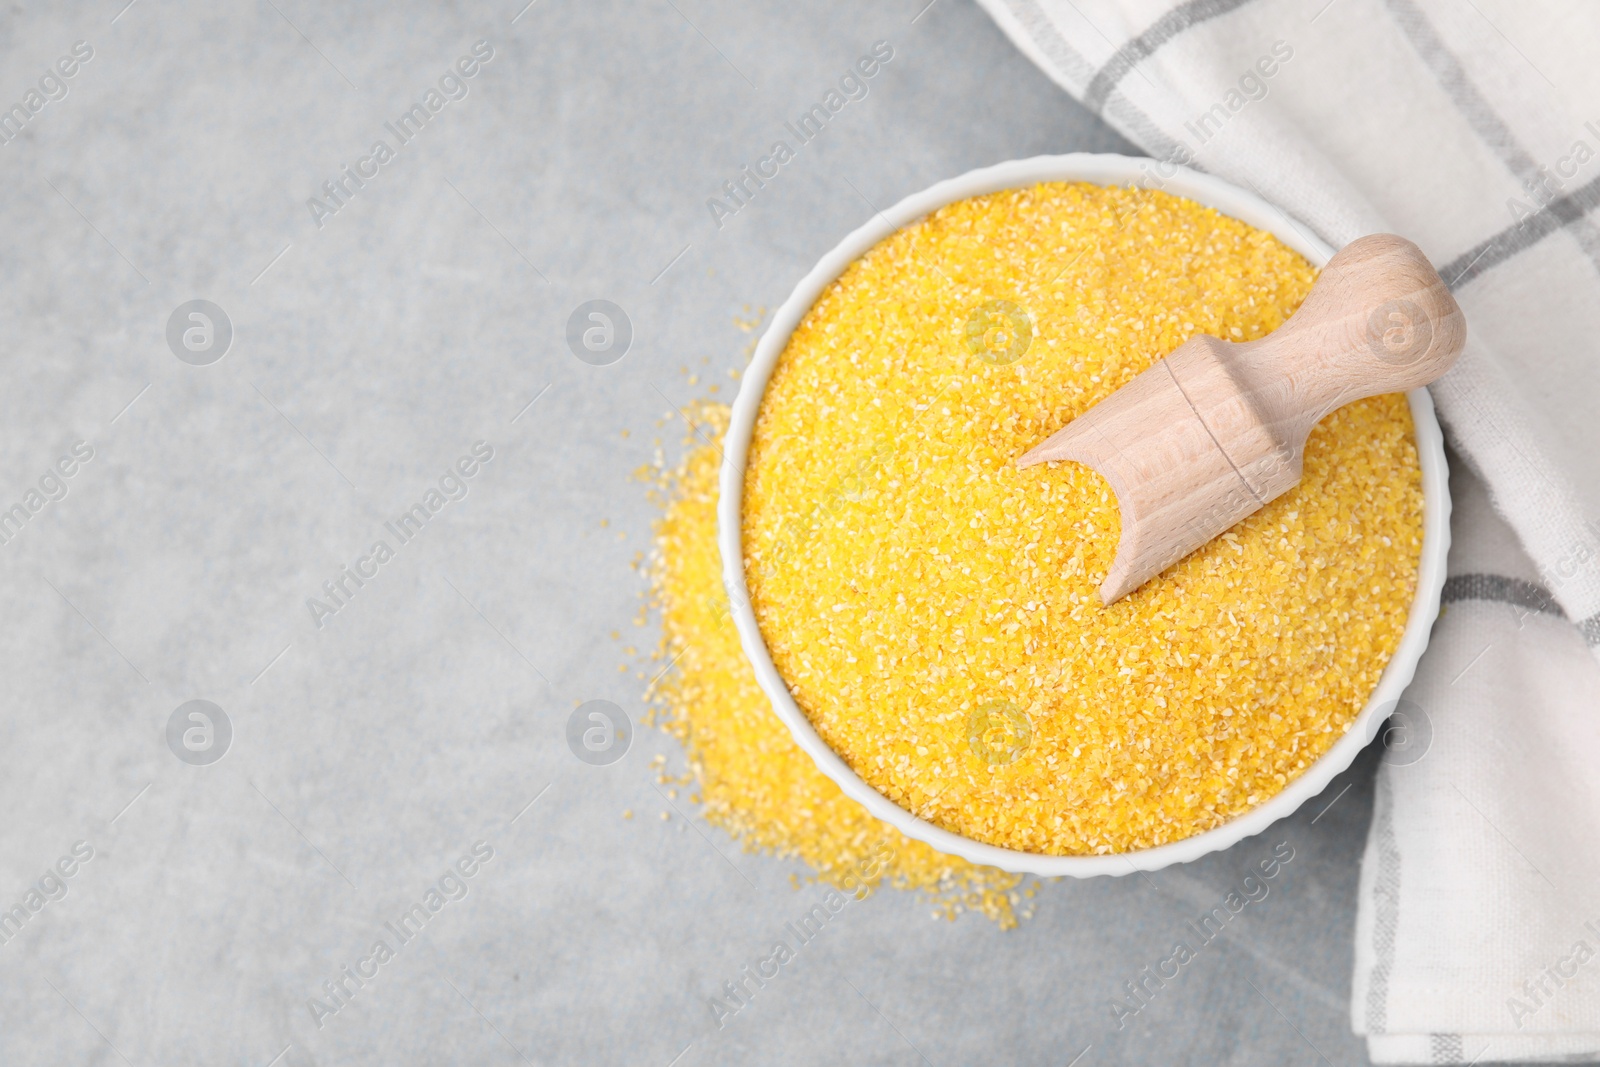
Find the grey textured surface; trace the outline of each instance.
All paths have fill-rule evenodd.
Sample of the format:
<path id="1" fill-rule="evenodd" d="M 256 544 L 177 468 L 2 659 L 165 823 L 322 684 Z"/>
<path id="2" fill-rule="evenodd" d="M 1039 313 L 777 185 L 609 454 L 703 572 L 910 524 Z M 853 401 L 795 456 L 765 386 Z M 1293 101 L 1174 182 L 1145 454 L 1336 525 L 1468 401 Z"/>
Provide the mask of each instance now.
<path id="1" fill-rule="evenodd" d="M 644 647 L 655 635 L 633 628 L 651 507 L 629 473 L 652 456 L 657 419 L 742 364 L 746 307 L 774 307 L 813 260 L 878 206 L 970 168 L 1031 153 L 1129 148 L 1049 84 L 964 0 L 874 4 L 740 5 L 724 0 L 331 7 L 296 0 L 214 5 L 119 1 L 7 7 L 0 19 L 0 100 L 16 100 L 81 39 L 95 54 L 1 153 L 0 497 L 9 507 L 80 439 L 95 453 L 0 551 L 8 623 L 0 633 L 0 902 L 9 907 L 79 840 L 94 853 L 0 950 L 0 1063 L 8 1064 L 826 1064 L 1293 1064 L 1365 1062 L 1346 1020 L 1357 865 L 1370 808 L 1371 754 L 1296 817 L 1226 853 L 1157 875 L 1044 885 L 1035 918 L 1009 934 L 974 916 L 945 924 L 913 897 L 886 891 L 851 907 L 720 1031 L 706 1002 L 820 894 L 788 885 L 795 864 L 739 853 L 719 831 L 661 811 L 647 760 L 676 746 L 649 730 L 612 766 L 585 766 L 565 746 L 565 722 L 577 701 L 608 698 L 638 717 L 640 689 L 611 630 Z M 881 38 L 896 56 L 829 128 L 719 232 L 704 203 Z M 1281 840 L 1296 854 L 1272 887 L 1118 1033 L 1109 1004 Z M 305 203 L 370 145 L 481 37 L 495 57 L 321 229 Z M 493 444 L 493 460 L 320 629 L 305 602 L 359 557 L 478 440 Z M 371 944 L 480 840 L 494 856 L 338 1013 L 317 1023 L 307 1003 Z M 615 300 L 633 320 L 633 348 L 614 366 L 588 367 L 566 349 L 567 315 L 590 298 Z M 169 313 L 193 297 L 220 304 L 235 328 L 226 358 L 206 367 L 178 361 L 164 339 Z M 224 708 L 235 733 L 224 759 L 193 767 L 168 750 L 168 717 L 191 698 Z"/>

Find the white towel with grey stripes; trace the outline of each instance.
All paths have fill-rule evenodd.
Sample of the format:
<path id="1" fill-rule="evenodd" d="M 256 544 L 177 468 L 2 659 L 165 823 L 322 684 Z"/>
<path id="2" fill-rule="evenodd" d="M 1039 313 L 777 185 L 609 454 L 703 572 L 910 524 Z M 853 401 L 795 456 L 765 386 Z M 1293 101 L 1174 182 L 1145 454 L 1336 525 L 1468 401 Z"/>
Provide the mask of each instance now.
<path id="1" fill-rule="evenodd" d="M 1557 0 L 1535 6 L 1480 0 L 978 0 L 1031 61 L 1156 159 L 1204 169 L 1258 193 L 1335 247 L 1380 229 L 1408 235 L 1430 255 L 1467 314 L 1470 341 L 1460 364 L 1431 389 L 1453 450 L 1457 502 L 1446 609 L 1395 727 L 1411 734 L 1379 772 L 1375 817 L 1361 874 L 1352 1019 L 1377 1063 L 1460 1063 L 1600 1056 L 1600 902 L 1586 895 L 1600 875 L 1600 416 L 1600 227 L 1590 213 L 1600 200 L 1600 6 Z"/>

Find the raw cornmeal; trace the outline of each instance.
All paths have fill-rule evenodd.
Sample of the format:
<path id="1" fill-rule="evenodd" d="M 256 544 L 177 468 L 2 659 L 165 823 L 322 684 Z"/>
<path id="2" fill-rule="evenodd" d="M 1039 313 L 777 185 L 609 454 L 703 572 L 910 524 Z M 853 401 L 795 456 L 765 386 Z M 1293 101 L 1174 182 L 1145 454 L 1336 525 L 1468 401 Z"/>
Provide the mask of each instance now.
<path id="1" fill-rule="evenodd" d="M 646 472 L 661 492 L 664 506 L 649 567 L 652 603 L 659 613 L 664 637 L 647 677 L 659 677 L 649 694 L 658 724 L 683 741 L 691 773 L 681 778 L 657 772 L 661 785 L 696 785 L 705 818 L 736 836 L 746 848 L 797 858 L 811 866 L 822 881 L 856 892 L 861 883 L 917 890 L 932 900 L 939 915 L 950 918 L 965 910 L 980 912 L 1006 928 L 1027 915 L 1033 890 L 1018 876 L 946 856 L 876 820 L 821 773 L 773 712 L 741 648 L 721 581 L 716 526 L 720 453 L 716 444 L 727 424 L 728 408 L 704 403 L 687 411 L 697 428 L 690 436 L 696 445 L 676 469 Z"/>
<path id="2" fill-rule="evenodd" d="M 1086 467 L 1064 462 L 1018 471 L 1014 459 L 1198 332 L 1247 341 L 1276 329 L 1308 293 L 1316 272 L 1274 237 L 1181 198 L 1149 191 L 1049 183 L 954 203 L 876 246 L 827 289 L 796 330 L 771 377 L 756 425 L 745 482 L 744 553 L 754 611 L 778 669 L 820 734 L 868 783 L 925 820 L 978 841 L 1050 855 L 1120 852 L 1172 842 L 1220 825 L 1279 792 L 1350 728 L 1400 640 L 1413 594 L 1422 540 L 1422 488 L 1409 408 L 1403 395 L 1381 396 L 1340 409 L 1310 434 L 1303 484 L 1109 609 L 1096 596 L 1119 542 L 1119 510 L 1106 482 Z M 798 772 L 749 752 L 751 783 Z M 809 812 L 807 834 L 830 834 L 828 810 Z"/>

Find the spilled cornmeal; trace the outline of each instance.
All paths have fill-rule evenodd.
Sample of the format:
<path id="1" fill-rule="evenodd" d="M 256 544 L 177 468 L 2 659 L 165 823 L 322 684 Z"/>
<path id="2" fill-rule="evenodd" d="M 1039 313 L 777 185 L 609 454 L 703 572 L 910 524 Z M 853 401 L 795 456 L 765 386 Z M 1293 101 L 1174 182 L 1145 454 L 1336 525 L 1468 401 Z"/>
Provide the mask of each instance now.
<path id="1" fill-rule="evenodd" d="M 745 848 L 796 858 L 810 866 L 821 881 L 861 894 L 882 883 L 918 892 L 933 903 L 937 915 L 952 919 L 961 911 L 976 911 L 1008 928 L 1029 911 L 1033 889 L 1019 877 L 943 855 L 872 817 L 820 771 L 773 712 L 741 648 L 722 585 L 716 537 L 717 476 L 721 457 L 717 445 L 727 424 L 728 408 L 706 403 L 689 408 L 695 445 L 676 468 L 648 471 L 665 504 L 649 566 L 652 604 L 660 614 L 663 641 L 648 676 L 660 675 L 650 692 L 658 723 L 683 742 L 690 772 L 681 779 L 661 772 L 660 784 L 695 785 L 705 818 L 735 836 Z"/>

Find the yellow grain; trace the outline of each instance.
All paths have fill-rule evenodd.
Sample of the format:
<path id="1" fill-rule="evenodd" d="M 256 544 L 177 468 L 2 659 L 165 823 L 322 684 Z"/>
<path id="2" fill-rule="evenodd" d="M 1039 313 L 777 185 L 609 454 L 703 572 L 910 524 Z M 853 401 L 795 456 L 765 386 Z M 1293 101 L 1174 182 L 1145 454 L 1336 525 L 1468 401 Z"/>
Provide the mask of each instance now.
<path id="1" fill-rule="evenodd" d="M 1116 551 L 1120 523 L 1114 494 L 1095 472 L 1070 462 L 1017 471 L 1014 458 L 1198 332 L 1251 340 L 1279 326 L 1306 295 L 1316 272 L 1274 237 L 1186 200 L 1151 191 L 1051 183 L 955 203 L 877 245 L 825 291 L 794 333 L 774 372 L 758 417 L 745 481 L 745 564 L 755 615 L 779 670 L 818 731 L 865 780 L 922 819 L 983 842 L 1045 854 L 1113 853 L 1165 844 L 1222 824 L 1279 792 L 1349 729 L 1398 643 L 1413 595 L 1422 537 L 1420 472 L 1405 398 L 1381 396 L 1343 408 L 1312 432 L 1301 485 L 1110 609 L 1095 594 Z M 684 731 L 700 752 L 738 750 L 717 758 L 740 782 L 720 797 L 726 821 L 772 841 L 771 829 L 730 807 L 794 787 L 826 791 L 786 738 L 750 725 L 770 716 L 742 661 L 728 661 L 717 679 L 700 673 L 683 707 L 740 693 L 743 715 L 705 723 L 711 737 Z M 844 830 L 810 805 L 777 835 L 792 847 Z M 679 632 L 686 636 L 731 623 L 705 618 Z M 661 543 L 666 564 L 689 545 Z"/>
<path id="2" fill-rule="evenodd" d="M 1012 897 L 1022 878 L 944 855 L 878 821 L 821 773 L 772 711 L 741 648 L 721 581 L 716 535 L 718 448 L 729 414 L 725 405 L 695 404 L 686 411 L 696 428 L 685 435 L 692 447 L 678 467 L 669 471 L 644 469 L 639 474 L 655 483 L 663 508 L 649 570 L 652 603 L 660 613 L 663 639 L 651 677 L 662 674 L 649 693 L 655 722 L 682 741 L 704 816 L 737 838 L 745 849 L 798 859 L 811 867 L 822 881 L 856 892 L 860 882 L 917 891 L 932 899 L 940 915 L 951 918 L 961 911 L 975 911 L 1009 928 L 1028 910 Z M 656 757 L 650 767 L 662 768 L 665 758 Z"/>

